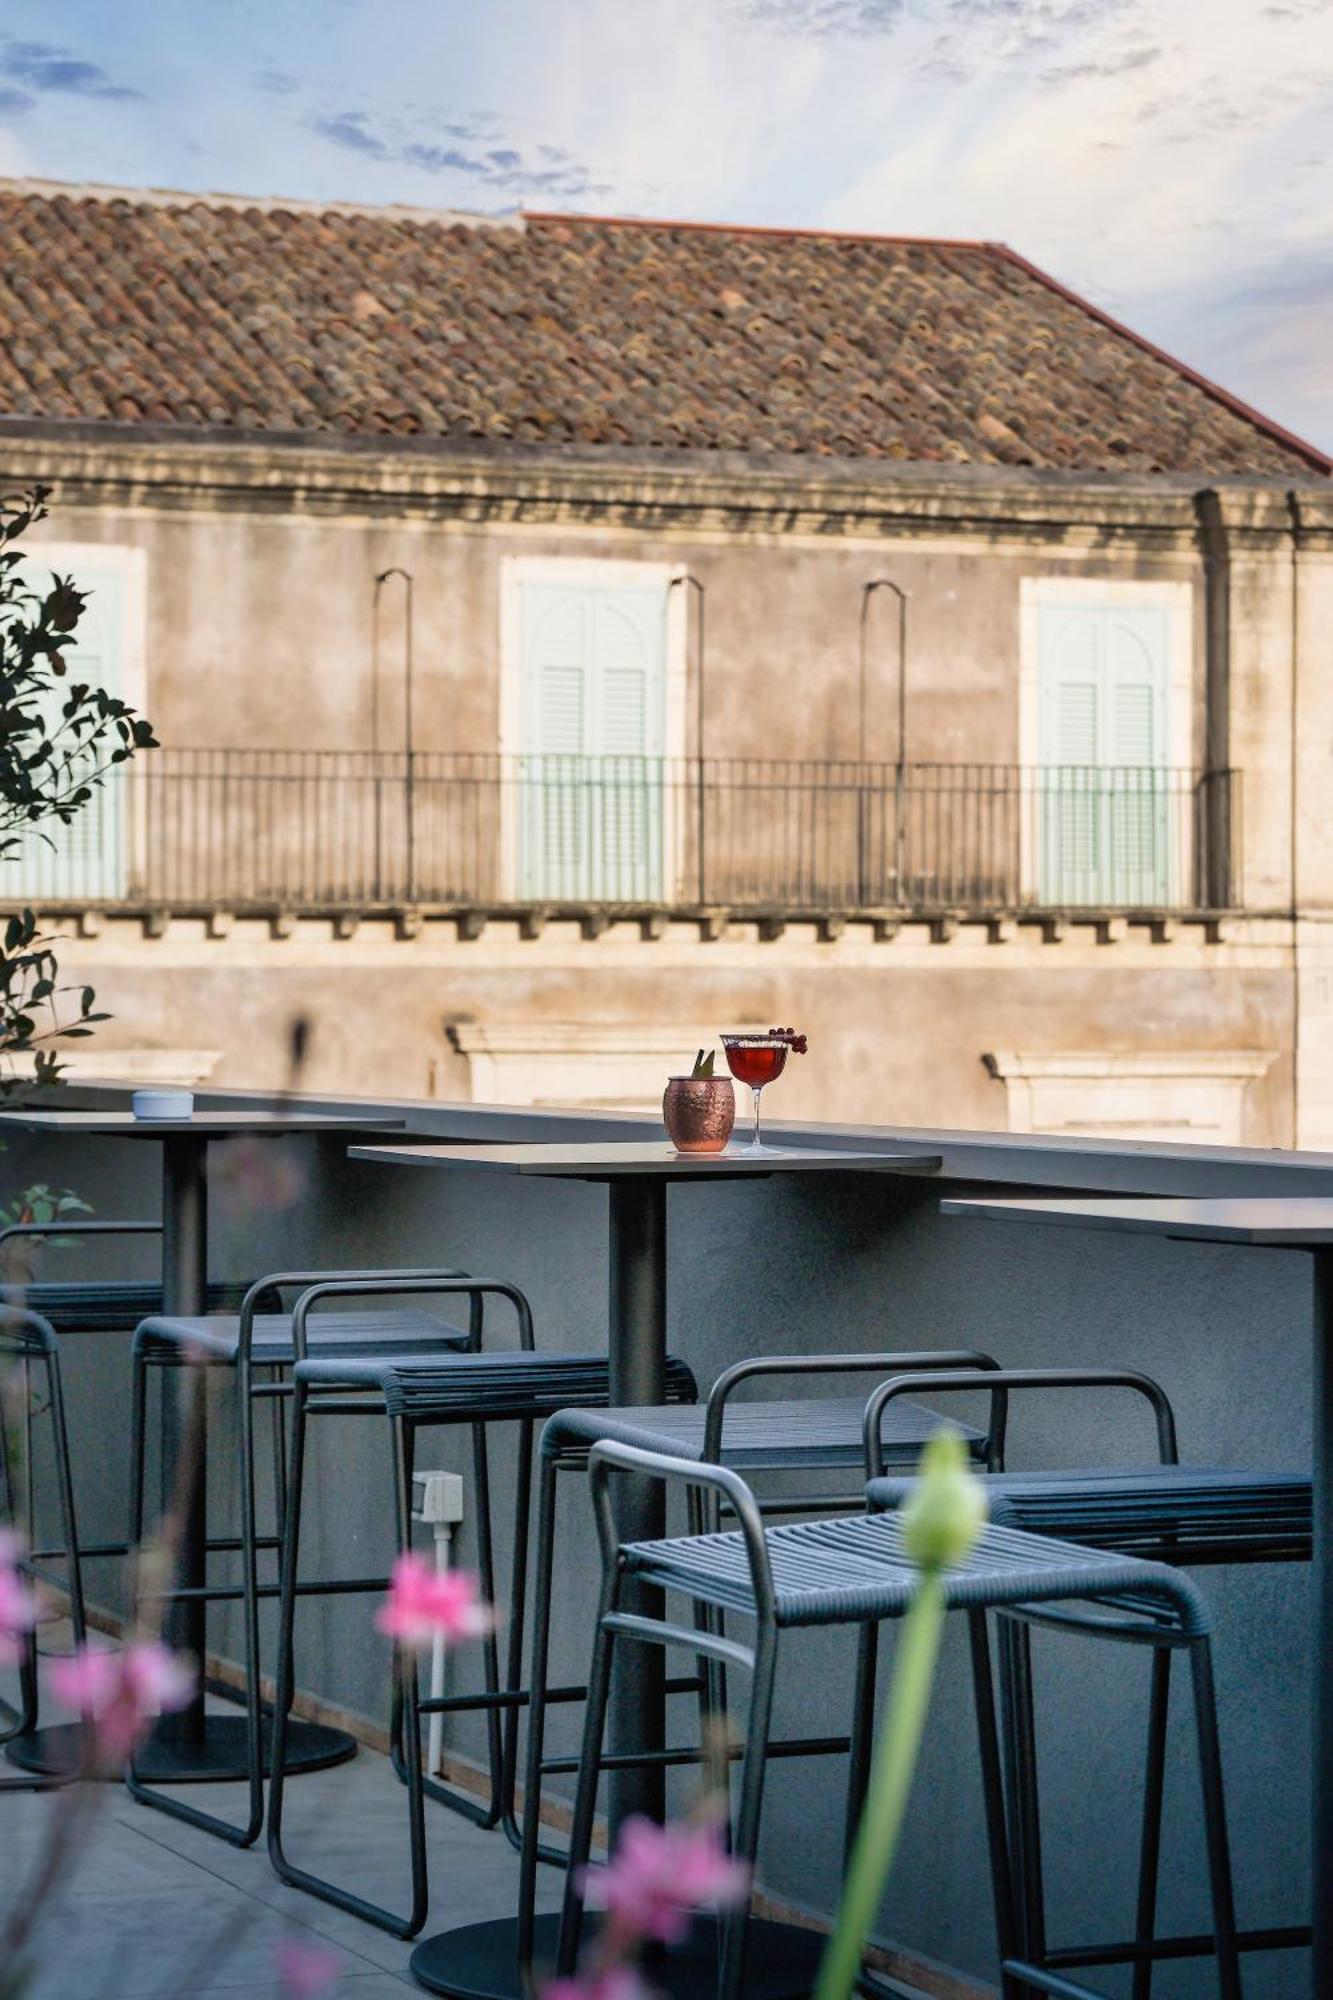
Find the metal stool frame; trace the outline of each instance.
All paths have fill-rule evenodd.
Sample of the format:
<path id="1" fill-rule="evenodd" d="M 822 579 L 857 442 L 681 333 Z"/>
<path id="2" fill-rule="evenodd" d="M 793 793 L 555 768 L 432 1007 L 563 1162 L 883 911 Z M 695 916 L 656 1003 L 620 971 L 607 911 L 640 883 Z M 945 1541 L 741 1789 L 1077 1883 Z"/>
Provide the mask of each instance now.
<path id="1" fill-rule="evenodd" d="M 999 1363 L 977 1350 L 929 1350 L 897 1354 L 777 1355 L 751 1358 L 732 1365 L 718 1377 L 703 1404 L 687 1407 L 562 1411 L 547 1421 L 541 1438 L 528 1747 L 520 1846 L 519 1956 L 525 1966 L 531 1959 L 538 1862 L 564 1867 L 566 1852 L 539 1839 L 542 1779 L 578 1770 L 578 1759 L 547 1759 L 543 1753 L 547 1707 L 586 1698 L 585 1688 L 548 1688 L 551 1591 L 555 1557 L 558 1476 L 586 1470 L 590 1447 L 597 1442 L 617 1442 L 657 1453 L 747 1471 L 838 1471 L 863 1462 L 864 1405 L 816 1398 L 749 1405 L 743 1416 L 729 1406 L 742 1385 L 763 1378 L 830 1378 L 918 1368 L 999 1371 Z M 762 1515 L 845 1511 L 865 1504 L 860 1483 L 850 1494 L 807 1492 L 753 1500 Z M 1006 1409 L 1004 1391 L 996 1390 L 986 1434 L 968 1433 L 973 1455 L 986 1466 L 1002 1462 Z M 687 1504 L 690 1532 L 717 1529 L 726 1506 L 722 1494 L 690 1488 Z M 723 1663 L 708 1660 L 705 1712 L 722 1713 L 727 1703 Z M 930 1427 L 913 1423 L 899 1426 L 895 1458 L 916 1457 Z M 515 1797 L 518 1710 L 506 1720 L 506 1797 Z M 706 1606 L 700 1612 L 702 1628 L 723 1631 L 722 1617 Z M 695 1681 L 672 1682 L 671 1692 L 691 1692 Z M 664 1752 L 657 1761 L 673 1762 L 674 1753 Z"/>
<path id="2" fill-rule="evenodd" d="M 151 1371 L 230 1369 L 237 1387 L 237 1473 L 241 1512 L 240 1535 L 208 1537 L 208 1554 L 240 1554 L 241 1583 L 174 1587 L 157 1594 L 160 1603 L 240 1601 L 243 1607 L 243 1667 L 245 1682 L 248 1806 L 245 1824 L 237 1825 L 170 1796 L 143 1780 L 131 1758 L 125 1777 L 130 1793 L 140 1802 L 243 1848 L 254 1844 L 264 1824 L 264 1709 L 260 1680 L 259 1602 L 280 1595 L 281 1583 L 260 1583 L 257 1562 L 261 1551 L 281 1551 L 288 1505 L 285 1408 L 292 1395 L 290 1372 L 308 1355 L 310 1310 L 319 1300 L 334 1296 L 469 1295 L 470 1319 L 466 1333 L 441 1321 L 433 1343 L 440 1352 L 475 1352 L 481 1340 L 481 1318 L 477 1287 L 454 1267 L 388 1271 L 291 1270 L 268 1274 L 248 1287 L 237 1318 L 190 1320 L 157 1315 L 142 1322 L 135 1337 L 131 1451 L 131 1544 L 136 1547 L 143 1537 L 148 1378 Z M 276 1533 L 259 1533 L 255 1465 L 255 1414 L 266 1400 L 272 1408 Z M 485 1579 L 492 1576 L 489 1499 L 484 1440 L 478 1440 L 475 1464 L 479 1497 L 479 1560 Z M 265 1328 L 264 1303 L 296 1291 L 291 1314 Z M 439 1787 L 443 1800 L 485 1824 L 484 1810 L 473 1798 L 461 1799 Z M 499 1735 L 492 1744 L 492 1790 L 500 1783 Z M 310 1594 L 334 1594 L 348 1585 L 334 1582 L 306 1586 Z M 391 1314 L 373 1335 L 378 1346 L 392 1336 Z M 488 1673 L 499 1672 L 492 1642 L 485 1654 Z M 201 1353 L 192 1347 L 192 1335 L 214 1343 Z M 432 1340 L 404 1333 L 423 1353 Z M 332 1317 L 346 1332 L 346 1315 Z"/>
<path id="3" fill-rule="evenodd" d="M 1194 1469 L 1180 1466 L 1175 1416 L 1163 1386 L 1134 1370 L 1046 1369 L 1002 1371 L 1006 1392 L 1127 1388 L 1148 1400 L 1155 1417 L 1159 1463 L 1131 1471 L 990 1472 L 985 1478 L 993 1521 L 1104 1551 L 1130 1554 L 1173 1567 L 1311 1560 L 1313 1532 L 1311 1480 L 1297 1476 Z M 1170 1647 L 1155 1648 L 1151 1665 L 1139 1878 L 1134 1940 L 1050 1950 L 1047 1940 L 1035 1715 L 1028 1626 L 1008 1616 L 1000 1621 L 1000 1657 L 1010 1841 L 1021 1898 L 1013 1919 L 1025 1959 L 1053 1973 L 1098 1965 L 1131 1964 L 1133 2000 L 1150 2000 L 1154 1965 L 1160 1960 L 1208 1954 L 1214 1948 L 1208 1936 L 1156 1937 L 1171 1660 Z M 867 1501 L 872 1510 L 899 1507 L 916 1482 L 887 1476 L 880 1438 L 884 1412 L 899 1398 L 992 1386 L 989 1379 L 911 1373 L 879 1385 L 866 1408 Z M 1241 1952 L 1308 1946 L 1309 1926 L 1270 1926 L 1237 1933 Z M 1077 1614 L 1065 1613 L 1062 1622 L 1076 1624 Z"/>
<path id="4" fill-rule="evenodd" d="M 609 1687 L 615 1645 L 624 1641 L 682 1648 L 721 1659 L 750 1675 L 751 1696 L 733 1837 L 734 1852 L 752 1865 L 756 1857 L 780 1634 L 800 1627 L 855 1625 L 860 1628 L 849 1797 L 861 1797 L 866 1777 L 857 1760 L 873 1732 L 875 1657 L 866 1637 L 910 1607 L 918 1576 L 893 1515 L 880 1513 L 767 1528 L 747 1486 L 734 1472 L 607 1443 L 590 1452 L 589 1479 L 604 1564 L 561 1928 L 558 1971 L 568 1975 L 577 1958 L 582 1914 L 581 1872 L 590 1854 Z M 1010 1922 L 1014 1903 L 986 1613 L 1005 1609 L 1036 1622 L 1058 1622 L 1064 1601 L 1092 1599 L 1102 1612 L 1076 1629 L 1120 1642 L 1183 1647 L 1190 1652 L 1219 1976 L 1223 2000 L 1240 2000 L 1239 1973 L 1206 1606 L 1192 1581 L 1165 1567 L 991 1526 L 945 1581 L 948 1607 L 968 1614 L 976 1714 L 1004 2000 L 1016 2000 L 1024 1984 L 1068 2000 L 1098 2000 L 1090 1991 L 1019 1958 Z M 650 1543 L 618 1543 L 609 1481 L 614 1472 L 712 1488 L 738 1521 L 738 1530 Z M 620 1608 L 626 1584 L 639 1584 L 741 1613 L 754 1622 L 751 1644 Z M 718 2000 L 740 2000 L 749 1910 L 729 1912 L 722 1923 Z"/>
<path id="5" fill-rule="evenodd" d="M 494 1747 L 501 1718 L 528 1702 L 522 1680 L 534 1425 L 581 1392 L 591 1404 L 604 1404 L 609 1393 L 609 1362 L 604 1354 L 537 1353 L 528 1303 L 516 1286 L 472 1279 L 456 1289 L 510 1300 L 519 1319 L 519 1358 L 532 1357 L 529 1381 L 517 1367 L 512 1385 L 496 1380 L 496 1358 L 479 1352 L 433 1363 L 303 1361 L 294 1369 L 289 1496 L 283 1551 L 279 1652 L 268 1824 L 269 1853 L 280 1879 L 404 1939 L 415 1935 L 425 1921 L 430 1897 L 424 1831 L 424 1801 L 437 1792 L 421 1768 L 420 1723 L 431 1714 L 486 1712 Z M 396 1651 L 391 1738 L 400 1757 L 407 1790 L 412 1903 L 403 1916 L 292 1863 L 286 1853 L 283 1834 L 285 1775 L 282 1762 L 295 1686 L 295 1615 L 298 1598 L 320 1588 L 299 1581 L 300 1534 L 307 1435 L 312 1416 L 378 1416 L 390 1424 L 397 1551 L 409 1550 L 416 1432 L 421 1429 L 467 1423 L 480 1433 L 493 1423 L 517 1423 L 519 1431 L 506 1681 L 481 1693 L 422 1698 L 415 1655 Z M 693 1377 L 680 1361 L 668 1359 L 668 1381 L 686 1401 L 697 1395 Z M 342 1581 L 335 1587 L 344 1594 L 383 1590 L 387 1577 Z M 477 1364 L 471 1397 L 461 1394 L 470 1362 Z M 318 1287 L 315 1294 L 347 1293 L 351 1286 Z"/>

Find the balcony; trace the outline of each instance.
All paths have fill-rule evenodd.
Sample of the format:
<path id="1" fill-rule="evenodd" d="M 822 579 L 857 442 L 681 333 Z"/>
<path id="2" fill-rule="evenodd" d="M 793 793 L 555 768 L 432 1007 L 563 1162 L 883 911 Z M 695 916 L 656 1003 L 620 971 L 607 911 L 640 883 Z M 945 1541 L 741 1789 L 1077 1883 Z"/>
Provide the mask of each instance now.
<path id="1" fill-rule="evenodd" d="M 744 915 L 845 912 L 1214 911 L 1240 907 L 1240 774 L 1164 768 L 814 762 L 476 754 L 166 749 L 113 774 L 72 828 L 27 844 L 15 890 L 28 902 L 313 910 L 428 905 L 501 911 L 512 908 L 726 909 Z"/>

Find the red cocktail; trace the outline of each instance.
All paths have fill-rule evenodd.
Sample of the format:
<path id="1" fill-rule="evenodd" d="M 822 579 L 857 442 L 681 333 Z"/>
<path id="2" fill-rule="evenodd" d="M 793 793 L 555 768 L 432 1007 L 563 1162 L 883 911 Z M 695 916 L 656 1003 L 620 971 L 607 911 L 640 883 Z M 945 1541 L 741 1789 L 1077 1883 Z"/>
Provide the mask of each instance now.
<path id="1" fill-rule="evenodd" d="M 760 1152 L 771 1150 L 763 1146 L 760 1135 L 760 1102 L 762 1089 L 782 1073 L 795 1039 L 789 1031 L 760 1034 L 725 1033 L 720 1036 L 729 1068 L 734 1078 L 751 1088 L 754 1102 L 754 1135 L 748 1152 Z"/>
<path id="2" fill-rule="evenodd" d="M 754 1089 L 760 1089 L 777 1078 L 785 1067 L 788 1051 L 784 1044 L 754 1043 L 724 1037 L 728 1065 L 734 1078 Z"/>

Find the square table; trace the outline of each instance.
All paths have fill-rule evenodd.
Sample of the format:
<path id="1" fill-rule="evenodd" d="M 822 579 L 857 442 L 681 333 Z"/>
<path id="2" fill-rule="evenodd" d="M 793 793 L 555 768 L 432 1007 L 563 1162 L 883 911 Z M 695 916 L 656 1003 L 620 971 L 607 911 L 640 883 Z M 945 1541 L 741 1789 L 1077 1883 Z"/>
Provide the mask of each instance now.
<path id="1" fill-rule="evenodd" d="M 206 1312 L 207 1246 L 207 1155 L 211 1141 L 239 1136 L 290 1137 L 400 1130 L 404 1121 L 315 1113 L 284 1107 L 277 1110 L 204 1109 L 186 1118 L 140 1119 L 127 1110 L 0 1110 L 0 1134 L 11 1132 L 86 1140 L 109 1138 L 157 1142 L 162 1148 L 162 1282 L 164 1314 L 196 1318 Z M 138 1757 L 139 1775 L 149 1782 L 222 1781 L 246 1776 L 245 1717 L 205 1714 L 205 1604 L 195 1597 L 178 1606 L 172 1624 L 172 1639 L 196 1661 L 199 1675 L 192 1701 L 178 1713 L 163 1718 Z M 42 1729 L 10 1742 L 6 1754 L 24 1769 L 57 1776 L 77 1764 L 81 1745 L 79 1724 Z M 206 1534 L 207 1442 L 205 1433 L 179 1555 L 179 1581 L 195 1590 L 206 1582 Z M 312 1769 L 354 1754 L 356 1742 L 345 1733 L 301 1722 L 289 1753 L 290 1769 Z M 167 1454 L 182 1436 L 183 1412 L 178 1408 L 163 1427 Z"/>
<path id="2" fill-rule="evenodd" d="M 714 1155 L 685 1155 L 662 1142 L 457 1145 L 444 1150 L 417 1144 L 352 1146 L 351 1157 L 378 1164 L 606 1183 L 610 1207 L 609 1393 L 612 1406 L 659 1406 L 665 1398 L 667 1291 L 666 1188 L 671 1185 L 792 1175 L 865 1174 L 924 1176 L 939 1172 L 939 1154 L 902 1147 L 873 1152 L 794 1147 L 736 1148 Z M 412 1972 L 427 1989 L 463 2000 L 515 2000 L 526 1990 L 517 1966 L 515 1925 L 508 1920 L 464 1927 L 424 1941 L 413 1956 Z M 614 1670 L 610 1720 L 611 1752 L 622 1755 L 665 1747 L 664 1660 L 659 1648 L 621 1646 Z M 772 1996 L 806 1991 L 810 1936 L 764 1925 L 747 1976 L 747 1992 Z M 618 1482 L 617 1524 L 623 1540 L 654 1540 L 666 1533 L 666 1495 L 660 1483 L 627 1478 Z M 663 1818 L 665 1782 L 662 1768 L 612 1772 L 610 1817 L 613 1831 L 633 1812 Z M 715 1978 L 712 1941 L 703 1927 L 691 1958 L 671 1961 L 673 1993 L 710 1992 Z M 544 1946 L 554 1941 L 538 1927 Z"/>
<path id="3" fill-rule="evenodd" d="M 1313 1794 L 1313 1951 L 1311 1991 L 1317 2000 L 1333 2000 L 1333 1197 L 1273 1198 L 950 1198 L 941 1203 L 942 1214 L 1015 1222 L 1158 1235 L 1181 1240 L 1300 1250 L 1314 1259 L 1312 1334 L 1314 1373 L 1314 1565 L 1315 1608 L 1312 1671 L 1314 1699 Z"/>

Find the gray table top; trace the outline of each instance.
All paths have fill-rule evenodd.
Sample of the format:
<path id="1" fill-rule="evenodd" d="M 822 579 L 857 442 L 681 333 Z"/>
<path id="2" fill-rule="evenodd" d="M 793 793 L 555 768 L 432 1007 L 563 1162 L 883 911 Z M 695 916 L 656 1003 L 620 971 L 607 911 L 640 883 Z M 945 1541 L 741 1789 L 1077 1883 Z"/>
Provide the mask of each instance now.
<path id="1" fill-rule="evenodd" d="M 713 1155 L 681 1155 L 666 1141 L 658 1142 L 454 1146 L 445 1148 L 416 1144 L 359 1145 L 348 1149 L 352 1158 L 391 1165 L 469 1168 L 524 1175 L 605 1180 L 627 1177 L 658 1177 L 679 1180 L 819 1172 L 879 1172 L 928 1175 L 937 1172 L 943 1162 L 938 1154 L 887 1151 L 874 1153 L 788 1148 L 755 1155 L 739 1148 Z"/>
<path id="2" fill-rule="evenodd" d="M 941 1202 L 941 1213 L 956 1216 L 1162 1235 L 1180 1239 L 1311 1249 L 1333 1244 L 1333 1197 L 1181 1198 L 1080 1197 L 1056 1199 L 948 1198 Z"/>
<path id="3" fill-rule="evenodd" d="M 127 1111 L 64 1110 L 0 1110 L 0 1130 L 11 1129 L 29 1133 L 52 1132 L 61 1134 L 155 1139 L 186 1134 L 209 1137 L 252 1132 L 286 1135 L 400 1130 L 405 1122 L 374 1116 L 364 1117 L 306 1113 L 298 1111 L 203 1110 L 184 1118 L 139 1119 Z"/>

